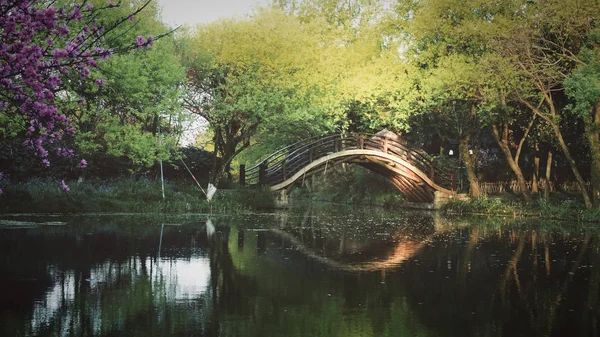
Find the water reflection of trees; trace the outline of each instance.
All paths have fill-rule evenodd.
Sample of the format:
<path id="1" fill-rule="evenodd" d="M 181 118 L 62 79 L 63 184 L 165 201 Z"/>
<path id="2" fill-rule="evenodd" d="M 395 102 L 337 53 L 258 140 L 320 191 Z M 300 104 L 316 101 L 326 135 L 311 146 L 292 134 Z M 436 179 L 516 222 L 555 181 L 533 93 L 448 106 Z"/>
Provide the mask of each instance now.
<path id="1" fill-rule="evenodd" d="M 236 270 L 256 281 L 256 294 L 247 297 L 253 310 L 239 316 L 235 323 L 228 321 L 222 322 L 228 332 L 225 336 L 243 336 L 275 335 L 302 336 L 395 335 L 399 332 L 422 335 L 428 335 L 427 331 L 407 307 L 406 299 L 401 296 L 391 296 L 386 281 L 385 272 L 369 273 L 358 275 L 344 270 L 315 258 L 306 256 L 306 250 L 299 249 L 289 237 L 282 237 L 281 230 L 287 230 L 290 235 L 324 255 L 356 263 L 356 257 L 348 258 L 344 254 L 355 252 L 367 252 L 367 258 L 379 257 L 390 249 L 372 250 L 372 242 L 396 244 L 399 238 L 389 234 L 398 233 L 398 229 L 413 226 L 434 230 L 429 217 L 414 219 L 403 219 L 401 224 L 386 224 L 374 223 L 372 218 L 361 219 L 342 217 L 338 219 L 310 215 L 295 218 L 279 224 L 277 231 L 234 231 L 229 233 L 229 251 Z M 428 233 L 415 231 L 414 236 L 427 237 Z M 410 231 L 405 231 L 401 238 L 410 237 Z"/>
<path id="2" fill-rule="evenodd" d="M 301 327 L 322 323 L 321 319 L 337 323 L 336 329 L 324 325 L 321 332 L 310 330 L 311 334 L 322 335 L 335 335 L 345 329 L 357 329 L 364 335 L 386 334 L 392 335 L 399 331 L 424 335 L 476 335 L 480 336 L 545 335 L 593 335 L 598 323 L 598 296 L 599 272 L 590 266 L 599 264 L 598 237 L 589 233 L 559 233 L 525 225 L 511 225 L 505 222 L 476 225 L 466 228 L 448 223 L 436 223 L 432 217 L 437 233 L 422 236 L 425 242 L 410 259 L 395 267 L 373 272 L 343 268 L 336 262 L 343 261 L 346 244 L 342 242 L 350 234 L 342 227 L 332 231 L 330 222 L 320 228 L 305 219 L 279 226 L 277 231 L 265 233 L 245 233 L 244 242 L 253 242 L 252 236 L 267 236 L 265 258 L 230 245 L 230 251 L 237 269 L 258 281 L 258 297 L 277 303 L 274 307 L 294 307 L 306 305 L 310 308 L 296 313 Z M 358 233 L 352 233 L 354 247 L 370 251 L 368 237 L 361 242 Z M 304 301 L 288 293 L 288 289 L 296 289 Z M 230 242 L 240 240 L 236 233 L 230 233 Z M 267 254 L 270 248 L 278 254 Z"/>
<path id="3" fill-rule="evenodd" d="M 425 249 L 419 256 L 420 265 L 410 264 L 405 272 L 412 276 L 405 286 L 419 295 L 411 297 L 412 305 L 423 319 L 440 331 L 449 330 L 465 335 L 496 336 L 501 335 L 534 335 L 538 336 L 565 335 L 593 335 L 598 323 L 598 273 L 591 266 L 598 263 L 598 250 L 590 251 L 590 245 L 598 247 L 597 237 L 589 233 L 559 234 L 537 230 L 516 228 L 491 230 L 484 225 L 469 228 L 467 233 L 458 233 L 442 256 L 436 248 Z M 433 269 L 429 276 L 423 272 L 423 264 Z M 434 240 L 433 246 L 443 244 L 442 240 Z"/>
<path id="4" fill-rule="evenodd" d="M 184 335 L 222 336 L 394 336 L 401 335 L 432 336 L 595 335 L 599 318 L 600 256 L 598 236 L 588 231 L 565 233 L 505 222 L 480 224 L 456 223 L 425 213 L 389 218 L 351 214 L 332 217 L 325 214 L 306 213 L 267 218 L 242 218 L 213 219 L 216 233 L 208 238 L 203 221 L 184 226 L 165 226 L 160 255 L 157 260 L 160 226 L 106 227 L 72 226 L 48 230 L 6 231 L 0 237 L 0 281 L 3 291 L 0 301 L 0 336 L 161 336 Z M 397 263 L 381 268 L 353 270 L 342 268 L 310 254 L 344 265 L 379 262 L 396 253 L 399 246 L 409 253 Z"/>
<path id="5" fill-rule="evenodd" d="M 20 231 L 4 231 L 0 239 L 3 258 L 0 262 L 0 280 L 4 292 L 9 293 L 16 287 L 23 287 L 25 278 L 39 287 L 39 291 L 25 291 L 18 294 L 23 310 L 15 311 L 14 303 L 2 295 L 0 303 L 0 319 L 3 323 L 0 329 L 1 336 L 101 336 L 112 335 L 137 336 L 158 336 L 182 333 L 187 328 L 196 331 L 202 331 L 207 318 L 195 314 L 189 311 L 190 301 L 201 307 L 208 307 L 204 302 L 209 294 L 202 288 L 185 286 L 182 276 L 186 269 L 199 273 L 205 260 L 206 288 L 210 271 L 206 248 L 206 238 L 195 231 L 183 234 L 175 226 L 166 230 L 163 247 L 163 259 L 157 260 L 159 232 L 155 226 L 138 227 L 130 233 L 107 226 L 100 226 L 92 228 L 68 226 L 63 228 Z M 18 322 L 13 327 L 3 322 Z M 201 314 L 210 310 L 195 311 Z M 199 282 L 197 275 L 193 282 Z"/>

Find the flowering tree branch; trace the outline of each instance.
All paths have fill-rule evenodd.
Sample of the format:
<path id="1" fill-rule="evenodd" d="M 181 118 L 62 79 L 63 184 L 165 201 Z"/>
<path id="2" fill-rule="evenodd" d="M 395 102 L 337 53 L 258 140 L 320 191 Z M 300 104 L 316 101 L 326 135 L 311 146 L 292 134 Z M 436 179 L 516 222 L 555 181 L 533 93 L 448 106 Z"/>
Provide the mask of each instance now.
<path id="1" fill-rule="evenodd" d="M 99 23 L 102 12 L 121 6 L 122 2 L 110 2 L 106 5 L 95 7 L 86 0 L 82 2 L 58 7 L 56 1 L 28 0 L 0 0 L 0 114 L 10 119 L 18 120 L 21 127 L 19 134 L 23 136 L 23 145 L 33 151 L 34 155 L 45 168 L 50 166 L 49 153 L 50 147 L 54 148 L 53 153 L 60 157 L 75 157 L 74 151 L 60 144 L 64 137 L 74 135 L 75 131 L 70 116 L 59 110 L 57 103 L 60 97 L 64 97 L 64 83 L 68 77 L 76 76 L 85 81 L 90 76 L 90 69 L 98 67 L 98 61 L 108 58 L 113 55 L 151 46 L 155 40 L 172 33 L 172 31 L 158 36 L 139 36 L 128 44 L 112 49 L 107 47 L 111 32 L 130 21 L 150 4 L 151 0 L 146 1 L 129 13 L 108 24 Z M 94 83 L 99 86 L 103 85 L 103 79 L 96 79 Z M 6 130 L 0 130 L 0 138 L 7 137 Z M 88 163 L 82 160 L 78 166 L 84 168 Z"/>

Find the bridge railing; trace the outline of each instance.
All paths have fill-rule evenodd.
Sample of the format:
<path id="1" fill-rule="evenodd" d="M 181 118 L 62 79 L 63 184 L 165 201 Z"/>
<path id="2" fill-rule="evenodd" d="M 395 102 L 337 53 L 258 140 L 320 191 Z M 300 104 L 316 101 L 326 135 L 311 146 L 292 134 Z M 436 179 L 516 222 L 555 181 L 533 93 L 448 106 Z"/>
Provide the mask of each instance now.
<path id="1" fill-rule="evenodd" d="M 296 149 L 313 142 L 316 140 L 323 138 L 323 136 L 316 136 L 306 139 L 302 140 L 282 148 L 273 153 L 254 166 L 246 169 L 245 174 L 246 180 L 251 184 L 259 184 L 259 176 L 265 173 L 268 167 L 273 167 L 287 156 Z"/>
<path id="2" fill-rule="evenodd" d="M 246 170 L 245 175 L 246 180 L 249 184 L 274 185 L 284 181 L 312 162 L 333 153 L 346 150 L 363 149 L 379 151 L 397 156 L 401 158 L 426 174 L 436 184 L 447 189 L 451 189 L 453 181 L 453 175 L 437 166 L 429 155 L 423 151 L 403 141 L 381 135 L 361 133 L 343 135 L 338 134 L 322 137 L 316 137 L 304 140 L 283 148 L 272 154 L 255 166 Z"/>

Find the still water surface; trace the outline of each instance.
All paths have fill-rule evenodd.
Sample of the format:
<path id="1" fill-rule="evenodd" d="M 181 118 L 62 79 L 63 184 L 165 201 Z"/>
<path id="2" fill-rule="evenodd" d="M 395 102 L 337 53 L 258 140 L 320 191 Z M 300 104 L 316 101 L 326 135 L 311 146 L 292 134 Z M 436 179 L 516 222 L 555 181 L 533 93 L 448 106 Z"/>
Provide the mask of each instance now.
<path id="1" fill-rule="evenodd" d="M 335 211 L 304 211 L 232 216 L 189 215 L 158 220 L 126 215 L 85 216 L 65 218 L 11 218 L 0 221 L 0 336 L 487 336 L 598 336 L 600 332 L 600 249 L 598 229 L 566 224 L 557 225 L 482 219 L 446 219 L 435 214 L 406 212 L 401 214 L 339 209 Z"/>

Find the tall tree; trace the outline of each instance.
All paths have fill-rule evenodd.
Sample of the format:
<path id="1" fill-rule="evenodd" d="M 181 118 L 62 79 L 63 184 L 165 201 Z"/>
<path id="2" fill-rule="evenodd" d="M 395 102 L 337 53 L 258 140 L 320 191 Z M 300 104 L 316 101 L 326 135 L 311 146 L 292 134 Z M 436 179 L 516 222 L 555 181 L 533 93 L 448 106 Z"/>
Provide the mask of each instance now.
<path id="1" fill-rule="evenodd" d="M 493 69 L 496 62 L 501 59 L 490 47 L 491 38 L 500 28 L 492 23 L 490 17 L 503 10 L 503 4 L 496 4 L 483 1 L 471 3 L 466 7 L 463 2 L 452 0 L 431 0 L 429 1 L 398 1 L 395 11 L 395 17 L 391 18 L 389 24 L 398 30 L 398 34 L 404 42 L 404 57 L 418 69 L 418 78 L 419 84 L 413 98 L 417 107 L 417 113 L 425 113 L 452 114 L 446 118 L 442 117 L 437 120 L 456 119 L 454 132 L 450 133 L 444 128 L 444 135 L 456 137 L 461 149 L 461 159 L 465 165 L 470 183 L 472 195 L 479 196 L 478 180 L 475 171 L 475 161 L 468 150 L 470 141 L 474 139 L 486 123 L 498 123 L 497 118 L 490 119 L 489 111 L 498 104 L 498 93 L 501 83 L 500 74 L 507 75 L 506 68 Z M 523 194 L 526 200 L 530 199 L 520 167 L 513 161 L 511 167 L 522 186 Z M 511 151 L 505 146 L 503 152 L 511 164 Z M 498 144 L 502 145 L 502 139 L 497 137 Z M 456 108 L 464 110 L 457 112 Z"/>
<path id="2" fill-rule="evenodd" d="M 290 139 L 289 134 L 303 136 L 344 129 L 347 125 L 344 102 L 361 95 L 368 96 L 367 90 L 361 89 L 359 67 L 369 65 L 369 60 L 374 60 L 372 51 L 380 48 L 366 48 L 371 54 L 357 44 L 347 44 L 339 41 L 339 27 L 333 27 L 324 20 L 305 20 L 275 8 L 258 11 L 254 17 L 243 20 L 228 20 L 199 28 L 181 48 L 189 70 L 186 104 L 187 109 L 203 116 L 214 130 L 216 149 L 223 158 L 224 166 L 213 175 L 215 181 L 229 169 L 228 165 L 238 154 L 249 146 L 251 138 L 263 142 L 275 135 L 281 139 Z M 382 64 L 391 64 L 392 58 L 379 58 L 379 71 Z"/>
<path id="3" fill-rule="evenodd" d="M 258 133 L 260 125 L 270 118 L 288 112 L 290 99 L 297 91 L 290 77 L 301 64 L 294 61 L 307 52 L 293 45 L 299 41 L 290 30 L 292 25 L 286 23 L 287 18 L 279 13 L 263 11 L 254 19 L 221 21 L 210 25 L 200 27 L 181 43 L 180 50 L 188 70 L 184 105 L 186 109 L 203 117 L 209 124 L 213 132 L 214 142 L 215 160 L 211 174 L 211 183 L 216 184 L 224 174 L 229 172 L 232 160 L 242 151 L 249 147 L 251 138 Z M 221 155 L 221 166 L 217 167 L 216 156 Z M 293 18 L 289 18 L 289 22 L 293 24 Z"/>
<path id="4" fill-rule="evenodd" d="M 577 66 L 586 63 L 578 58 L 588 38 L 596 28 L 600 11 L 600 3 L 592 0 L 569 0 L 565 1 L 549 0 L 532 2 L 522 1 L 518 14 L 504 17 L 505 22 L 509 22 L 506 31 L 507 35 L 502 35 L 501 43 L 498 47 L 504 55 L 520 68 L 523 81 L 521 85 L 513 88 L 513 92 L 519 97 L 519 102 L 527 107 L 537 116 L 551 126 L 557 141 L 579 185 L 586 207 L 592 207 L 592 202 L 585 181 L 562 130 L 562 121 L 568 117 L 564 112 L 564 82 Z M 593 130 L 593 125 L 589 125 L 588 130 Z M 593 122 L 594 118 L 586 120 Z"/>

